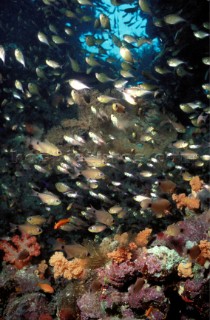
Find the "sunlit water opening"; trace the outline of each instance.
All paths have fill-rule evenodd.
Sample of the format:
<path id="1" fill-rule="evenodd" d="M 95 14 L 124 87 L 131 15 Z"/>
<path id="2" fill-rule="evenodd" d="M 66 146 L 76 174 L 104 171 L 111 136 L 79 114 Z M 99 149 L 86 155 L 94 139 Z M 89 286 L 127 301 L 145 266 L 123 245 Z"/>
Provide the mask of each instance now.
<path id="1" fill-rule="evenodd" d="M 95 16 L 95 20 L 99 18 L 100 14 L 104 14 L 109 17 L 110 23 L 110 30 L 99 28 L 93 30 L 92 23 L 86 23 L 86 31 L 81 34 L 79 38 L 81 42 L 82 48 L 86 50 L 88 57 L 88 53 L 94 53 L 96 56 L 100 54 L 100 60 L 106 61 L 108 57 L 115 57 L 115 59 L 121 62 L 123 61 L 120 55 L 120 48 L 113 41 L 113 36 L 115 36 L 121 41 L 122 45 L 127 46 L 133 55 L 136 62 L 137 63 L 141 61 L 143 67 L 145 61 L 142 61 L 147 55 L 151 56 L 151 61 L 160 50 L 160 43 L 158 38 L 150 38 L 146 31 L 147 20 L 146 15 L 143 19 L 140 14 L 140 8 L 136 3 L 126 4 L 118 6 L 114 6 L 109 0 L 103 0 L 94 7 L 92 12 Z M 105 39 L 101 46 L 106 52 L 105 54 L 101 54 L 98 46 L 88 46 L 85 40 L 87 36 L 94 36 L 95 39 Z M 131 44 L 125 43 L 124 38 L 125 34 L 131 36 L 138 40 L 141 38 L 147 38 L 149 41 L 140 46 L 135 42 Z M 146 63 L 148 67 L 148 57 Z"/>

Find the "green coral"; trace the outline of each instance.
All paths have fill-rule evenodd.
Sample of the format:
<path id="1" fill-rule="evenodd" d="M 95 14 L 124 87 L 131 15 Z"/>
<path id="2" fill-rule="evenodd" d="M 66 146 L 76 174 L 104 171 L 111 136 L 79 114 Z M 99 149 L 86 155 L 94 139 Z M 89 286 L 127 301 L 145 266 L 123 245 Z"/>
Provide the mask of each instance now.
<path id="1" fill-rule="evenodd" d="M 173 249 L 170 249 L 164 246 L 156 246 L 146 251 L 149 253 L 154 255 L 161 261 L 162 271 L 167 270 L 165 271 L 170 271 L 182 261 L 182 257 L 180 257 L 178 253 Z"/>

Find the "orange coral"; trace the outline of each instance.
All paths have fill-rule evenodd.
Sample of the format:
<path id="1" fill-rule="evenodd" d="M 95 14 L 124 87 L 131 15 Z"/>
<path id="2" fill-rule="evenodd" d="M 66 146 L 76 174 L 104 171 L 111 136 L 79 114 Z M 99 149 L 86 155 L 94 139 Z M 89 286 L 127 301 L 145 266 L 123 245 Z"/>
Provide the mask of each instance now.
<path id="1" fill-rule="evenodd" d="M 131 260 L 132 256 L 132 254 L 128 249 L 124 247 L 121 247 L 109 253 L 107 253 L 108 258 L 112 259 L 115 262 L 119 264 L 125 261 L 130 260 Z"/>
<path id="2" fill-rule="evenodd" d="M 117 234 L 114 236 L 114 240 L 118 241 L 122 246 L 127 244 L 128 242 L 128 240 L 129 236 L 127 232 L 125 232 L 121 234 Z"/>
<path id="3" fill-rule="evenodd" d="M 182 262 L 180 263 L 179 264 L 177 269 L 178 271 L 178 275 L 181 277 L 187 278 L 188 277 L 193 277 L 192 267 L 192 263 L 190 262 L 185 262 L 187 263 Z"/>
<path id="4" fill-rule="evenodd" d="M 135 242 L 130 242 L 128 246 L 131 251 L 133 251 L 137 249 L 137 244 L 136 246 Z"/>
<path id="5" fill-rule="evenodd" d="M 200 250 L 200 253 L 198 257 L 197 258 L 197 262 L 202 265 L 204 265 L 206 261 L 206 260 L 210 260 L 210 242 L 209 242 L 206 240 L 201 240 L 198 246 Z"/>
<path id="6" fill-rule="evenodd" d="M 69 261 L 65 258 L 62 252 L 55 252 L 51 257 L 49 261 L 49 265 L 53 266 L 54 278 L 63 277 L 69 280 L 74 279 L 81 278 L 84 272 L 84 270 L 87 264 L 87 260 L 86 259 L 82 259 L 74 258 L 73 260 Z"/>
<path id="7" fill-rule="evenodd" d="M 180 208 L 187 207 L 192 210 L 195 209 L 199 209 L 200 205 L 200 200 L 196 198 L 191 197 L 187 197 L 185 193 L 181 193 L 183 194 L 174 194 L 172 195 L 172 199 L 176 201 L 178 210 Z"/>
<path id="8" fill-rule="evenodd" d="M 200 254 L 205 258 L 210 259 L 210 242 L 209 242 L 206 240 L 201 240 L 199 244 L 199 249 L 200 247 L 201 252 Z"/>
<path id="9" fill-rule="evenodd" d="M 136 236 L 135 238 L 135 242 L 138 246 L 143 247 L 147 245 L 148 243 L 148 239 L 152 232 L 152 229 L 147 228 L 145 229 L 144 230 L 139 232 Z"/>
<path id="10" fill-rule="evenodd" d="M 198 192 L 203 186 L 203 180 L 200 180 L 199 176 L 195 176 L 190 180 L 190 184 L 192 191 Z"/>

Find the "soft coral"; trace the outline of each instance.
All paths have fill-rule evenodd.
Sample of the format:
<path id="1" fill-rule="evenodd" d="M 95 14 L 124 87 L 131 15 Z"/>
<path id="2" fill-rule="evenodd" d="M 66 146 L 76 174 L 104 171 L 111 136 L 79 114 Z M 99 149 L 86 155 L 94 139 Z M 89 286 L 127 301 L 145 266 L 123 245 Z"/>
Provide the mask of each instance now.
<path id="1" fill-rule="evenodd" d="M 28 235 L 29 234 L 22 234 L 21 236 L 17 235 L 14 235 L 11 239 L 11 241 L 3 240 L 0 241 L 0 249 L 4 251 L 5 253 L 3 260 L 15 265 L 18 269 L 20 269 L 27 265 L 33 256 L 38 256 L 40 253 L 40 245 L 36 242 L 36 237 Z"/>

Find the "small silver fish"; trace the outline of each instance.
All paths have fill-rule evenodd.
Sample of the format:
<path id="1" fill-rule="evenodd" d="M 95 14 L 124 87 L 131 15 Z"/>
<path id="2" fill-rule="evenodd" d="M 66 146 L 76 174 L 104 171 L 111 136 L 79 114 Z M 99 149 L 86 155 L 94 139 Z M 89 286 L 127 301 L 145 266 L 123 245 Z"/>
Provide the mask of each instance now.
<path id="1" fill-rule="evenodd" d="M 5 62 L 5 50 L 3 46 L 1 44 L 0 49 L 0 58 L 3 62 L 4 64 Z"/>

